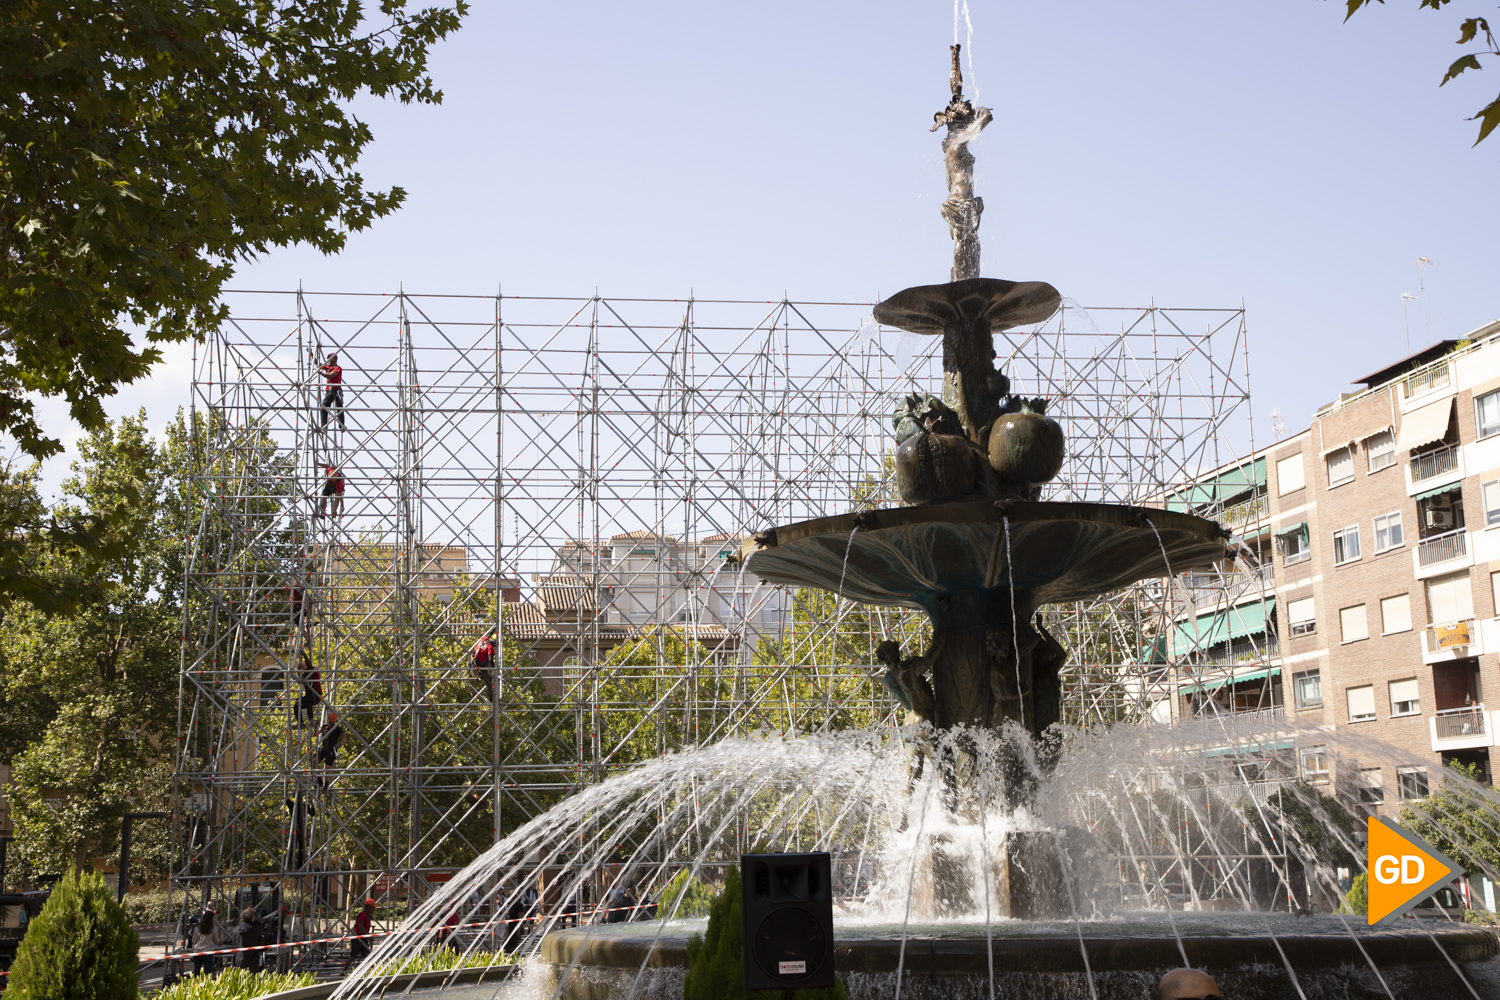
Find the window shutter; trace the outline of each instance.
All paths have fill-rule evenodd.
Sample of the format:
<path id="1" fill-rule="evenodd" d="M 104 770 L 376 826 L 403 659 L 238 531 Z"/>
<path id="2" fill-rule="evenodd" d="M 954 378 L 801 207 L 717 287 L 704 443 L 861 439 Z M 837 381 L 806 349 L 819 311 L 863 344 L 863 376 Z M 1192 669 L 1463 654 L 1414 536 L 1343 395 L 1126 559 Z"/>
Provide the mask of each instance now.
<path id="1" fill-rule="evenodd" d="M 1310 597 L 1291 602 L 1287 605 L 1288 619 L 1289 624 L 1296 624 L 1315 620 L 1314 598 Z"/>
<path id="2" fill-rule="evenodd" d="M 1347 693 L 1349 715 L 1351 719 L 1373 716 L 1375 712 L 1374 690 L 1372 685 L 1365 685 L 1360 687 L 1348 688 Z"/>
<path id="3" fill-rule="evenodd" d="M 1414 679 L 1390 682 L 1390 697 L 1393 704 L 1398 702 L 1419 701 L 1419 695 L 1418 680 Z"/>
<path id="4" fill-rule="evenodd" d="M 1366 612 L 1366 606 L 1362 604 L 1340 610 L 1340 619 L 1342 640 L 1346 642 L 1368 638 L 1368 632 Z"/>
<path id="5" fill-rule="evenodd" d="M 1383 599 L 1381 605 L 1384 633 L 1391 633 L 1408 631 L 1412 628 L 1409 593 Z"/>

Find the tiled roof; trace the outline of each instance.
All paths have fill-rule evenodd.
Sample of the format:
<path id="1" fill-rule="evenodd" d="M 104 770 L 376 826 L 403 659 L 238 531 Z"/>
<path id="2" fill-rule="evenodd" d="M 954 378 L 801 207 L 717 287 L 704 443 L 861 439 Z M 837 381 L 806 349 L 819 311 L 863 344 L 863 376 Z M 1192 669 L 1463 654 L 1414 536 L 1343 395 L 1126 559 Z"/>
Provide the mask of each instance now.
<path id="1" fill-rule="evenodd" d="M 653 531 L 643 529 L 611 536 L 611 541 L 650 540 L 657 540 L 671 544 L 676 544 L 677 540 L 674 536 L 662 535 Z"/>
<path id="2" fill-rule="evenodd" d="M 597 607 L 593 587 L 580 583 L 577 574 L 559 573 L 538 577 L 536 590 L 542 604 L 550 613 L 593 613 Z"/>
<path id="3" fill-rule="evenodd" d="M 706 544 L 729 541 L 739 542 L 750 536 L 743 533 L 720 533 L 701 538 L 699 543 Z"/>

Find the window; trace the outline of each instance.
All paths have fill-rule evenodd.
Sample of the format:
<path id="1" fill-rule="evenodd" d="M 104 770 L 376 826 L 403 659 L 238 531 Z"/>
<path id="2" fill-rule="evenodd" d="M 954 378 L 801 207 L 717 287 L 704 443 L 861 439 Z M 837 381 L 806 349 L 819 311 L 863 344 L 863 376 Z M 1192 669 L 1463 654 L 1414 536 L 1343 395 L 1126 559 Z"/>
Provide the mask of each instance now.
<path id="1" fill-rule="evenodd" d="M 1296 675 L 1294 679 L 1294 689 L 1297 707 L 1302 708 L 1316 707 L 1322 705 L 1320 672 L 1314 671 Z"/>
<path id="2" fill-rule="evenodd" d="M 1351 449 L 1347 446 L 1329 453 L 1326 457 L 1326 462 L 1329 487 L 1334 487 L 1350 481 L 1354 478 L 1353 455 Z"/>
<path id="3" fill-rule="evenodd" d="M 1434 578 L 1427 581 L 1429 612 L 1432 624 L 1444 624 L 1474 618 L 1469 572 L 1465 571 L 1450 576 Z"/>
<path id="4" fill-rule="evenodd" d="M 1475 398 L 1476 423 L 1478 430 L 1478 438 L 1483 439 L 1500 432 L 1500 389 Z"/>
<path id="5" fill-rule="evenodd" d="M 1359 534 L 1358 525 L 1354 525 L 1333 532 L 1334 561 L 1336 565 L 1358 560 L 1360 556 Z"/>
<path id="6" fill-rule="evenodd" d="M 1420 714 L 1418 683 L 1416 678 L 1394 681 L 1389 683 L 1392 716 L 1403 716 Z"/>
<path id="7" fill-rule="evenodd" d="M 1389 634 L 1410 631 L 1412 626 L 1411 619 L 1409 594 L 1402 594 L 1381 600 L 1382 628 L 1384 634 Z"/>
<path id="8" fill-rule="evenodd" d="M 1429 793 L 1428 777 L 1426 769 L 1421 767 L 1398 767 L 1398 790 L 1401 800 L 1406 801 L 1426 798 Z"/>
<path id="9" fill-rule="evenodd" d="M 1303 749 L 1300 754 L 1302 775 L 1306 781 L 1327 781 L 1329 777 L 1329 769 L 1327 752 L 1325 745 Z"/>
<path id="10" fill-rule="evenodd" d="M 1359 801 L 1362 805 L 1371 806 L 1377 806 L 1384 803 L 1384 791 L 1381 768 L 1365 768 L 1358 771 L 1356 777 L 1356 785 Z"/>
<path id="11" fill-rule="evenodd" d="M 1368 461 L 1368 472 L 1373 473 L 1392 466 L 1396 463 L 1394 435 L 1388 430 L 1367 438 L 1365 445 Z"/>
<path id="12" fill-rule="evenodd" d="M 1284 564 L 1289 565 L 1303 561 L 1310 558 L 1310 547 L 1306 524 L 1304 523 L 1294 530 L 1280 534 L 1278 538 L 1282 552 Z"/>
<path id="13" fill-rule="evenodd" d="M 1295 636 L 1313 633 L 1316 629 L 1314 599 L 1310 597 L 1290 602 L 1287 606 L 1288 620 L 1291 635 Z"/>
<path id="14" fill-rule="evenodd" d="M 1368 638 L 1368 632 L 1366 606 L 1363 604 L 1340 609 L 1340 620 L 1342 641 L 1346 643 Z"/>
<path id="15" fill-rule="evenodd" d="M 1398 511 L 1373 518 L 1374 534 L 1374 548 L 1376 553 L 1403 546 L 1402 520 L 1400 511 Z"/>
<path id="16" fill-rule="evenodd" d="M 1279 494 L 1283 495 L 1304 488 L 1305 482 L 1302 454 L 1298 454 L 1278 461 L 1276 465 L 1276 471 Z"/>
<path id="17" fill-rule="evenodd" d="M 1482 485 L 1481 490 L 1482 503 L 1484 509 L 1486 526 L 1500 523 L 1500 480 L 1492 480 Z"/>
<path id="18" fill-rule="evenodd" d="M 1348 688 L 1346 692 L 1350 722 L 1368 721 L 1376 718 L 1373 684 Z"/>

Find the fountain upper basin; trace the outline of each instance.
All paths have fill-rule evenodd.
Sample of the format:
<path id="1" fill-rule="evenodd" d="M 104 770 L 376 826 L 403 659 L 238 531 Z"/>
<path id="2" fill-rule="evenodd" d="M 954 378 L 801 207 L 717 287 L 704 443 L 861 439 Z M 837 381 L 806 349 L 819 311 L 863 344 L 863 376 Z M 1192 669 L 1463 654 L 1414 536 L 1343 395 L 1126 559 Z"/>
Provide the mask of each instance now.
<path id="1" fill-rule="evenodd" d="M 986 500 L 881 509 L 814 519 L 776 527 L 746 545 L 743 555 L 751 559 L 756 576 L 776 585 L 821 587 L 861 603 L 919 608 L 935 615 L 942 597 L 962 591 L 1006 589 L 1029 592 L 1031 606 L 1091 598 L 1141 580 L 1208 566 L 1225 558 L 1227 535 L 1215 522 L 1189 514 L 1143 507 L 1077 502 L 997 502 Z M 1009 520 L 1009 555 L 1004 537 Z"/>

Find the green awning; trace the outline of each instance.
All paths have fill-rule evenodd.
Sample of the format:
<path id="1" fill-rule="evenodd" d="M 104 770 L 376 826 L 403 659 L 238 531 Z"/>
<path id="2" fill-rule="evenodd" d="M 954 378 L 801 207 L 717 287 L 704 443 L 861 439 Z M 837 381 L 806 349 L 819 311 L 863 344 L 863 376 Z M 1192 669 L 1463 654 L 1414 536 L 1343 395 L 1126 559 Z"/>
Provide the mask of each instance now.
<path id="1" fill-rule="evenodd" d="M 1462 481 L 1460 480 L 1420 493 L 1413 497 L 1414 501 L 1419 501 L 1433 497 L 1447 492 L 1459 490 L 1462 485 Z"/>
<path id="2" fill-rule="evenodd" d="M 1184 685 L 1179 689 L 1180 693 L 1187 694 L 1202 691 L 1209 692 L 1214 691 L 1227 684 L 1232 685 L 1266 678 L 1280 674 L 1280 667 L 1270 667 L 1242 672 L 1237 670 L 1230 676 L 1221 676 L 1198 683 Z"/>
<path id="3" fill-rule="evenodd" d="M 1170 510 L 1189 510 L 1211 504 L 1224 504 L 1234 497 L 1266 484 L 1266 458 L 1260 458 L 1167 494 L 1166 507 Z"/>
<path id="4" fill-rule="evenodd" d="M 1275 606 L 1275 597 L 1262 601 L 1204 614 L 1192 621 L 1177 623 L 1173 629 L 1172 653 L 1174 657 L 1180 657 L 1193 650 L 1205 650 L 1233 639 L 1264 632 L 1266 628 L 1266 619 Z"/>

